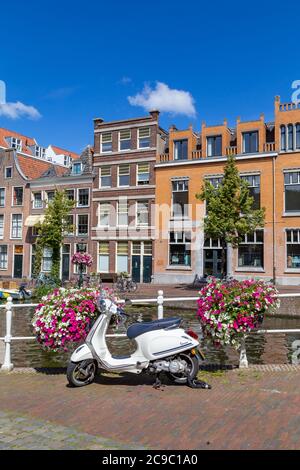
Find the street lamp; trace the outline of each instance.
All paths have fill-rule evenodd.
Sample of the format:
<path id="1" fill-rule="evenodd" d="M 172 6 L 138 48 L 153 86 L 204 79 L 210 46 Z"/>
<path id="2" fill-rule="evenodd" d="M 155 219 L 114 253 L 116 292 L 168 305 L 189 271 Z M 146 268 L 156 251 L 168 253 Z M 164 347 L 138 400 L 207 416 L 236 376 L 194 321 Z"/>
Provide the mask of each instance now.
<path id="1" fill-rule="evenodd" d="M 78 284 L 78 288 L 81 288 L 83 284 L 83 267 L 84 265 L 81 261 L 78 265 L 79 275 Z M 78 249 L 79 253 L 84 253 L 85 251 L 85 245 L 83 242 L 83 240 L 82 239 L 78 245 Z"/>

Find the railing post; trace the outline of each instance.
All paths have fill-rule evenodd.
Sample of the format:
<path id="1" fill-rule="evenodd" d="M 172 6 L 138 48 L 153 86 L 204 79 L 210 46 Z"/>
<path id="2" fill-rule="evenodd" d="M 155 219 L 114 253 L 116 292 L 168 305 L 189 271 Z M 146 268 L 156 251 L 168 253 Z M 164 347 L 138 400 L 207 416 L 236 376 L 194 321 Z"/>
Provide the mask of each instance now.
<path id="1" fill-rule="evenodd" d="M 248 361 L 246 351 L 245 337 L 244 336 L 241 340 L 240 352 L 239 367 L 242 368 L 248 368 Z"/>
<path id="2" fill-rule="evenodd" d="M 5 344 L 5 348 L 4 361 L 2 367 L 1 365 L 1 370 L 6 371 L 11 371 L 13 368 L 13 364 L 11 361 L 11 342 L 12 334 L 11 336 L 12 316 L 12 297 L 8 297 L 7 302 L 5 306 L 6 310 L 6 335 L 4 339 Z"/>
<path id="3" fill-rule="evenodd" d="M 157 302 L 158 306 L 158 319 L 163 319 L 163 304 L 164 300 L 163 296 L 163 292 L 164 291 L 160 290 L 158 292 Z"/>

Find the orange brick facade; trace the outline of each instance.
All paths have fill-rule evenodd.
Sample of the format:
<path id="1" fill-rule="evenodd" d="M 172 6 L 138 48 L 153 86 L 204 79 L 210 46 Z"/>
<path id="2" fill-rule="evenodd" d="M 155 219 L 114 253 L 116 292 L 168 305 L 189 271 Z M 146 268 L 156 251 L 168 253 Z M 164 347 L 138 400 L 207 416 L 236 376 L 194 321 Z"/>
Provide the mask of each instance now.
<path id="1" fill-rule="evenodd" d="M 256 277 L 268 279 L 275 279 L 278 284 L 300 285 L 300 245 L 300 209 L 300 193 L 297 179 L 300 173 L 300 111 L 294 103 L 281 104 L 279 97 L 275 97 L 275 118 L 273 123 L 265 123 L 263 114 L 257 121 L 243 122 L 238 117 L 235 129 L 229 128 L 225 119 L 223 125 L 207 126 L 203 123 L 200 135 L 196 136 L 190 127 L 187 131 L 170 130 L 169 139 L 169 148 L 162 154 L 157 156 L 156 173 L 156 201 L 157 205 L 154 280 L 159 283 L 186 282 L 192 281 L 195 275 L 210 274 L 214 256 L 214 268 L 218 267 L 216 241 L 205 242 L 203 230 L 203 218 L 205 214 L 205 204 L 196 198 L 196 194 L 200 192 L 204 178 L 222 178 L 226 155 L 235 154 L 240 175 L 250 178 L 256 176 L 260 189 L 260 206 L 266 209 L 265 225 L 263 229 L 263 243 L 259 237 L 260 246 L 253 249 L 245 244 L 244 252 L 228 247 L 227 254 L 227 272 L 237 278 Z M 191 253 L 185 255 L 188 261 L 179 261 L 178 249 L 175 242 L 173 249 L 175 254 L 172 259 L 172 232 L 182 231 L 180 223 L 172 213 L 172 193 L 174 181 L 184 180 L 188 182 L 188 195 L 189 213 L 185 215 L 185 230 L 191 232 L 193 241 Z M 174 160 L 174 142 L 181 139 L 188 139 L 186 158 Z M 219 140 L 219 155 L 208 156 L 209 137 L 222 136 Z M 255 149 L 249 148 L 247 139 L 253 140 Z M 251 253 L 261 250 L 261 263 L 257 254 Z M 166 207 L 163 216 L 160 207 Z M 285 180 L 290 185 L 286 189 Z M 256 134 L 249 137 L 248 132 Z M 293 194 L 285 192 L 291 189 Z"/>

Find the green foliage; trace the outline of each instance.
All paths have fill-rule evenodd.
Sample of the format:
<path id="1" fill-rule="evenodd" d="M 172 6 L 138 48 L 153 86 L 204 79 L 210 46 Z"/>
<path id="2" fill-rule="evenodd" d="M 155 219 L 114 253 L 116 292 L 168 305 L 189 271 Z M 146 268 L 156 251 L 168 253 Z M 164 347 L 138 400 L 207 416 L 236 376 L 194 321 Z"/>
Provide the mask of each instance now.
<path id="1" fill-rule="evenodd" d="M 37 226 L 38 235 L 36 247 L 34 274 L 36 277 L 40 272 L 43 250 L 45 247 L 52 248 L 52 262 L 51 277 L 59 282 L 60 264 L 60 250 L 66 233 L 73 231 L 73 227 L 68 220 L 68 216 L 76 203 L 69 199 L 65 191 L 60 191 L 56 190 L 54 198 L 48 205 L 45 211 L 45 217 L 42 223 Z"/>
<path id="2" fill-rule="evenodd" d="M 55 287 L 52 285 L 42 285 L 33 289 L 32 298 L 33 299 L 39 302 L 42 298 L 43 297 L 47 295 L 53 291 Z M 59 284 L 58 285 L 59 287 Z"/>
<path id="3" fill-rule="evenodd" d="M 230 243 L 235 249 L 246 234 L 250 233 L 259 228 L 264 226 L 265 213 L 265 209 L 252 209 L 254 200 L 249 191 L 248 183 L 240 178 L 234 156 L 228 156 L 224 171 L 224 176 L 217 189 L 212 185 L 209 180 L 205 181 L 201 191 L 196 197 L 201 200 L 206 202 L 207 214 L 204 220 L 204 231 L 207 236 L 216 239 L 220 239 L 222 246 L 222 272 L 224 276 L 225 262 L 225 250 L 227 243 Z"/>

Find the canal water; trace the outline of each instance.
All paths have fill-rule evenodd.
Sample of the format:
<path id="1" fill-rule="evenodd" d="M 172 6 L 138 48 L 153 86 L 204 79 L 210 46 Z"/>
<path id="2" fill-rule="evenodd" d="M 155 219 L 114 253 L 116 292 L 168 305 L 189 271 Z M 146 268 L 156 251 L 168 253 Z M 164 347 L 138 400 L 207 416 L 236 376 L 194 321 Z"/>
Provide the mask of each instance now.
<path id="1" fill-rule="evenodd" d="M 253 333 L 246 339 L 247 355 L 250 364 L 280 364 L 292 362 L 293 342 L 300 339 L 300 334 L 273 334 L 261 335 Z M 34 340 L 29 341 L 12 341 L 12 361 L 16 367 L 65 367 L 69 358 L 76 345 L 67 353 L 59 353 L 47 352 Z M 239 355 L 233 348 L 217 348 L 206 341 L 201 340 L 201 346 L 206 358 L 206 362 L 210 364 L 229 365 L 238 365 Z M 24 306 L 13 310 L 12 329 L 13 336 L 32 336 L 31 319 L 35 309 Z M 183 327 L 191 328 L 201 336 L 201 328 L 196 316 L 196 310 L 181 310 L 165 306 L 164 317 L 179 316 L 183 318 Z M 127 328 L 133 321 L 149 321 L 157 318 L 157 306 L 133 306 L 125 308 L 130 317 L 126 324 Z M 271 316 L 265 319 L 262 328 L 267 329 L 291 329 L 300 328 L 300 318 L 287 318 Z M 108 338 L 107 342 L 110 350 L 114 355 L 134 352 L 135 347 L 134 342 L 126 338 Z M 5 336 L 5 309 L 0 309 L 0 336 Z M 126 333 L 126 326 L 117 329 L 111 328 L 108 333 Z"/>

